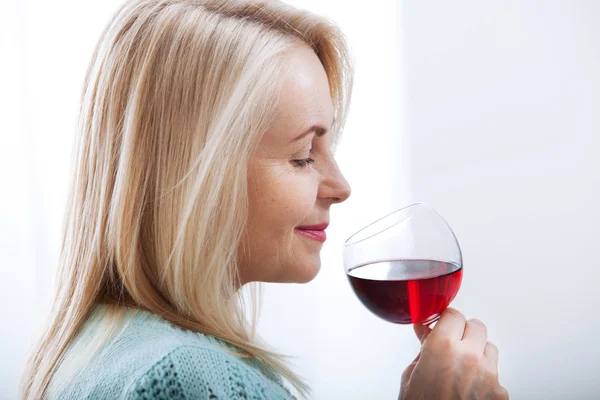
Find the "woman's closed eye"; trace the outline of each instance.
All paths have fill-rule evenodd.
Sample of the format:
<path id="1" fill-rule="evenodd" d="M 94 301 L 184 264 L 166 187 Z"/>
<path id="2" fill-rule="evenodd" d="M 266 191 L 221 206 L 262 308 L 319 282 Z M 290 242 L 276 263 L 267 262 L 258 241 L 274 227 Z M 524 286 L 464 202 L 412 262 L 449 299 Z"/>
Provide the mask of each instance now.
<path id="1" fill-rule="evenodd" d="M 310 148 L 306 148 L 302 151 L 295 153 L 292 157 L 291 161 L 296 168 L 301 169 L 305 168 L 309 166 L 315 162 L 313 157 L 313 153 L 314 147 L 311 146 Z"/>
<path id="2" fill-rule="evenodd" d="M 310 158 L 300 159 L 296 159 L 292 160 L 292 161 L 297 168 L 304 168 L 314 163 L 314 159 Z"/>

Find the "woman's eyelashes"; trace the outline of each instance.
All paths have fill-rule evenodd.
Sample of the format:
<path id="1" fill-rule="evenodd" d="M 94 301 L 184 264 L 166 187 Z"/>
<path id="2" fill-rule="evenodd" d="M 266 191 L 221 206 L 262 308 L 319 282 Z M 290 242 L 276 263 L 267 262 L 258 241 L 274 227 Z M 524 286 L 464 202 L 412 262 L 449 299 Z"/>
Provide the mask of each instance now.
<path id="1" fill-rule="evenodd" d="M 300 159 L 296 159 L 292 160 L 292 161 L 297 168 L 305 168 L 314 163 L 314 159 L 310 158 Z"/>

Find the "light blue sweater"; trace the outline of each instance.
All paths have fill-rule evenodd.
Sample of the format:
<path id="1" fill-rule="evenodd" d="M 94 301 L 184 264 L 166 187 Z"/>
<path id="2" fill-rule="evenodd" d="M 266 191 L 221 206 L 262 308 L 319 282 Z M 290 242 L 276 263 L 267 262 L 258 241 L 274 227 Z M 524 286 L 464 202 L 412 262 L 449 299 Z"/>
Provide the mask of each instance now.
<path id="1" fill-rule="evenodd" d="M 65 359 L 51 383 L 48 393 L 48 399 L 230 399 L 269 399 L 286 400 L 295 399 L 284 385 L 281 377 L 270 373 L 257 362 L 233 356 L 225 351 L 229 345 L 213 337 L 177 328 L 165 320 L 151 313 L 140 311 L 132 311 L 132 318 L 114 338 L 104 344 L 91 360 L 85 356 L 93 347 L 94 337 L 105 329 L 103 314 L 106 310 L 105 306 L 97 306 L 67 351 Z"/>

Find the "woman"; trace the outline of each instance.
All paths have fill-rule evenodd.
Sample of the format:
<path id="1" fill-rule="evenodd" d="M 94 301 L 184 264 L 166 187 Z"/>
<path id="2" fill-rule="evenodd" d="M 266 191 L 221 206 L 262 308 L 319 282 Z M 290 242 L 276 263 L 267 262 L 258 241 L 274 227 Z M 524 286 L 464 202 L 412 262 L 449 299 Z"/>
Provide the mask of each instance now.
<path id="1" fill-rule="evenodd" d="M 268 349 L 254 334 L 255 314 L 249 325 L 241 288 L 254 282 L 310 282 L 319 271 L 319 255 L 331 205 L 348 199 L 350 188 L 337 167 L 332 152 L 346 119 L 352 84 L 352 68 L 343 36 L 328 20 L 274 1 L 174 0 L 135 0 L 127 2 L 109 23 L 100 40 L 88 72 L 83 93 L 71 195 L 68 203 L 56 294 L 47 328 L 30 358 L 22 383 L 22 398 L 101 399 L 292 399 L 283 382 L 284 377 L 305 397 L 309 387 L 286 366 L 284 357 Z M 467 321 L 457 312 L 449 309 L 433 329 L 415 326 L 423 344 L 421 353 L 402 375 L 401 399 L 506 399 L 506 392 L 497 381 L 497 350 L 486 339 L 485 326 L 477 321 Z"/>

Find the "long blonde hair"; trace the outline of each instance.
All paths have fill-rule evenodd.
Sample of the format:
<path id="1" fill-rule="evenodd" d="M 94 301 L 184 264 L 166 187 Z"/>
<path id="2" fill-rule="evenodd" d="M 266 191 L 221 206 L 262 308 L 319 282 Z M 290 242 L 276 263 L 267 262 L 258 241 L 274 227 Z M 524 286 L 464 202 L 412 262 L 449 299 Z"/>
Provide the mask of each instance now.
<path id="1" fill-rule="evenodd" d="M 97 303 L 111 305 L 111 319 L 116 325 L 127 306 L 157 314 L 179 327 L 215 336 L 239 349 L 238 356 L 252 357 L 290 381 L 303 396 L 309 393 L 308 386 L 285 365 L 284 356 L 267 349 L 255 335 L 257 301 L 254 305 L 252 323 L 247 322 L 236 257 L 247 218 L 247 167 L 254 150 L 276 113 L 281 82 L 289 67 L 283 54 L 300 42 L 313 48 L 328 75 L 336 116 L 332 134 L 340 133 L 345 122 L 351 93 L 353 70 L 344 36 L 334 24 L 324 18 L 277 1 L 171 0 L 132 0 L 121 7 L 103 32 L 88 70 L 82 95 L 70 196 L 65 215 L 63 240 L 51 310 L 47 326 L 31 355 L 21 383 L 21 398 L 43 399 L 68 346 Z"/>

